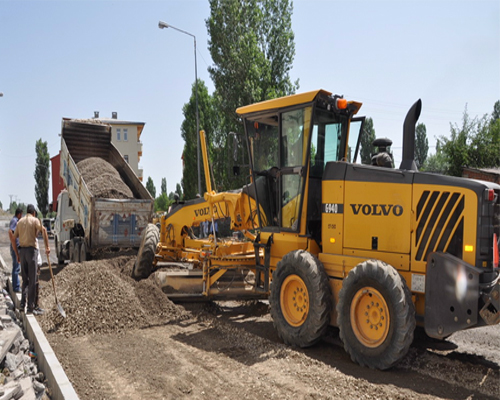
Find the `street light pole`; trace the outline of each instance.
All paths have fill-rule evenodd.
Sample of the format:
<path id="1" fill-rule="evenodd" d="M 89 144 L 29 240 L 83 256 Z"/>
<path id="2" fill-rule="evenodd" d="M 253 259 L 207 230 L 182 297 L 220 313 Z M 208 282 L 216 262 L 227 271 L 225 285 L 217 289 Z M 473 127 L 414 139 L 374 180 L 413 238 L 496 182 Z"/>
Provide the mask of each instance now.
<path id="1" fill-rule="evenodd" d="M 201 186 L 201 181 L 200 158 L 200 139 L 199 130 L 200 132 L 199 123 L 198 98 L 198 91 L 197 68 L 196 41 L 196 36 L 188 32 L 177 28 L 173 26 L 160 20 L 158 25 L 160 29 L 167 28 L 171 28 L 194 38 L 194 47 L 195 69 L 195 87 L 196 109 L 196 125 L 197 129 L 196 133 L 197 141 L 197 164 L 198 186 L 198 194 L 202 197 Z"/>

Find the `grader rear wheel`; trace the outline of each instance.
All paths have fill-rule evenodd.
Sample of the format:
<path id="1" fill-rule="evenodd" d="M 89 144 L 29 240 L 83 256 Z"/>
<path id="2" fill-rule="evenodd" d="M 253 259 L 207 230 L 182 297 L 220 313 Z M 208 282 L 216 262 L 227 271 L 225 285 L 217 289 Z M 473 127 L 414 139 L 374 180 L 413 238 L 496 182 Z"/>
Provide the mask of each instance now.
<path id="1" fill-rule="evenodd" d="M 156 250 L 159 240 L 159 229 L 153 224 L 148 224 L 142 234 L 142 239 L 137 258 L 132 271 L 132 277 L 137 280 L 148 278 L 151 273 Z"/>
<path id="2" fill-rule="evenodd" d="M 308 347 L 317 342 L 325 333 L 329 323 L 332 306 L 332 296 L 327 276 L 321 263 L 318 259 L 308 252 L 303 250 L 297 250 L 289 253 L 279 262 L 273 276 L 269 301 L 274 325 L 281 339 L 287 344 L 302 347 Z"/>
<path id="3" fill-rule="evenodd" d="M 337 309 L 340 334 L 345 349 L 353 361 L 371 368 L 384 370 L 393 366 L 405 356 L 413 340 L 414 329 L 416 325 L 414 304 L 411 297 L 411 293 L 404 280 L 395 268 L 379 260 L 369 260 L 360 264 L 350 271 L 344 282 L 339 294 Z"/>

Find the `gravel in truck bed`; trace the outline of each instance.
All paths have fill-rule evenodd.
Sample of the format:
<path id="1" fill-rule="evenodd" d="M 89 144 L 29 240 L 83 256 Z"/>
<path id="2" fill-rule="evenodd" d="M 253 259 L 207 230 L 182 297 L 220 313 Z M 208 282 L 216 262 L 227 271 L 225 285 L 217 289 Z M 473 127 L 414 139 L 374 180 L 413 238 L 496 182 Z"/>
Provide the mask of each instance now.
<path id="1" fill-rule="evenodd" d="M 133 199 L 134 196 L 130 188 L 125 184 L 117 170 L 110 163 L 103 159 L 98 157 L 89 157 L 77 163 L 77 166 L 90 192 L 97 198 L 126 199 Z"/>

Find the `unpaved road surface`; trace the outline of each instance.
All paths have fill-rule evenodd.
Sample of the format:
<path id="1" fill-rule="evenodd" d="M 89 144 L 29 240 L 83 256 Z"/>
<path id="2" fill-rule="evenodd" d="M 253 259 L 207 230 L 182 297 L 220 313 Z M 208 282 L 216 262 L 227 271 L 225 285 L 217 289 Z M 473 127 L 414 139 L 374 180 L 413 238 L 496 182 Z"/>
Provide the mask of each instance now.
<path id="1" fill-rule="evenodd" d="M 500 399 L 500 326 L 481 328 L 453 334 L 447 341 L 433 341 L 419 330 L 407 357 L 393 369 L 383 372 L 363 368 L 353 363 L 343 349 L 336 329 L 331 329 L 325 339 L 310 349 L 296 349 L 284 345 L 275 333 L 266 302 L 227 302 L 175 305 L 149 281 L 137 283 L 128 276 L 134 259 L 131 255 L 56 268 L 56 283 L 59 301 L 68 315 L 65 321 L 57 312 L 47 267 L 42 268 L 42 305 L 48 312 L 38 319 L 76 391 L 81 399 L 326 399 Z M 4 221 L 0 221 L 0 253 L 9 266 L 10 258 Z"/>

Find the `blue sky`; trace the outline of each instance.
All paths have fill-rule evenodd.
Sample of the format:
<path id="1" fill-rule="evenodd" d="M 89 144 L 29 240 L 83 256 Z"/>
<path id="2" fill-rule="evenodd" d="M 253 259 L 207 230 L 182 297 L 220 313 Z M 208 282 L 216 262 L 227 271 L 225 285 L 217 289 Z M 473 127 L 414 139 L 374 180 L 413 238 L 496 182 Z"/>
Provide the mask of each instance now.
<path id="1" fill-rule="evenodd" d="M 87 118 L 99 110 L 101 117 L 110 117 L 114 110 L 120 119 L 146 122 L 142 136 L 143 154 L 140 164 L 146 177 L 151 176 L 159 192 L 162 177 L 167 178 L 168 192 L 173 191 L 182 176 L 180 127 L 183 120 L 182 107 L 188 101 L 194 78 L 193 38 L 173 30 L 157 28 L 160 19 L 197 36 L 198 77 L 206 82 L 210 92 L 214 90 L 206 68 L 212 63 L 207 47 L 207 31 L 205 21 L 209 15 L 208 0 L 166 1 L 36 1 L 0 0 L 0 90 L 4 95 L 0 100 L 0 200 L 6 209 L 12 194 L 18 202 L 35 203 L 34 187 L 35 141 L 41 138 L 48 143 L 50 156 L 57 155 L 60 145 L 59 131 L 62 117 Z M 420 121 L 426 124 L 432 154 L 436 137 L 450 135 L 450 123 L 460 124 L 465 107 L 471 117 L 491 113 L 495 101 L 500 100 L 500 2 L 496 0 L 452 1 L 343 1 L 295 0 L 292 21 L 297 49 L 290 78 L 301 81 L 299 92 L 322 88 L 364 103 L 359 114 L 373 118 L 376 135 L 392 138 L 397 166 L 401 159 L 401 140 L 403 120 L 409 107 L 420 97 L 423 103 Z"/>

